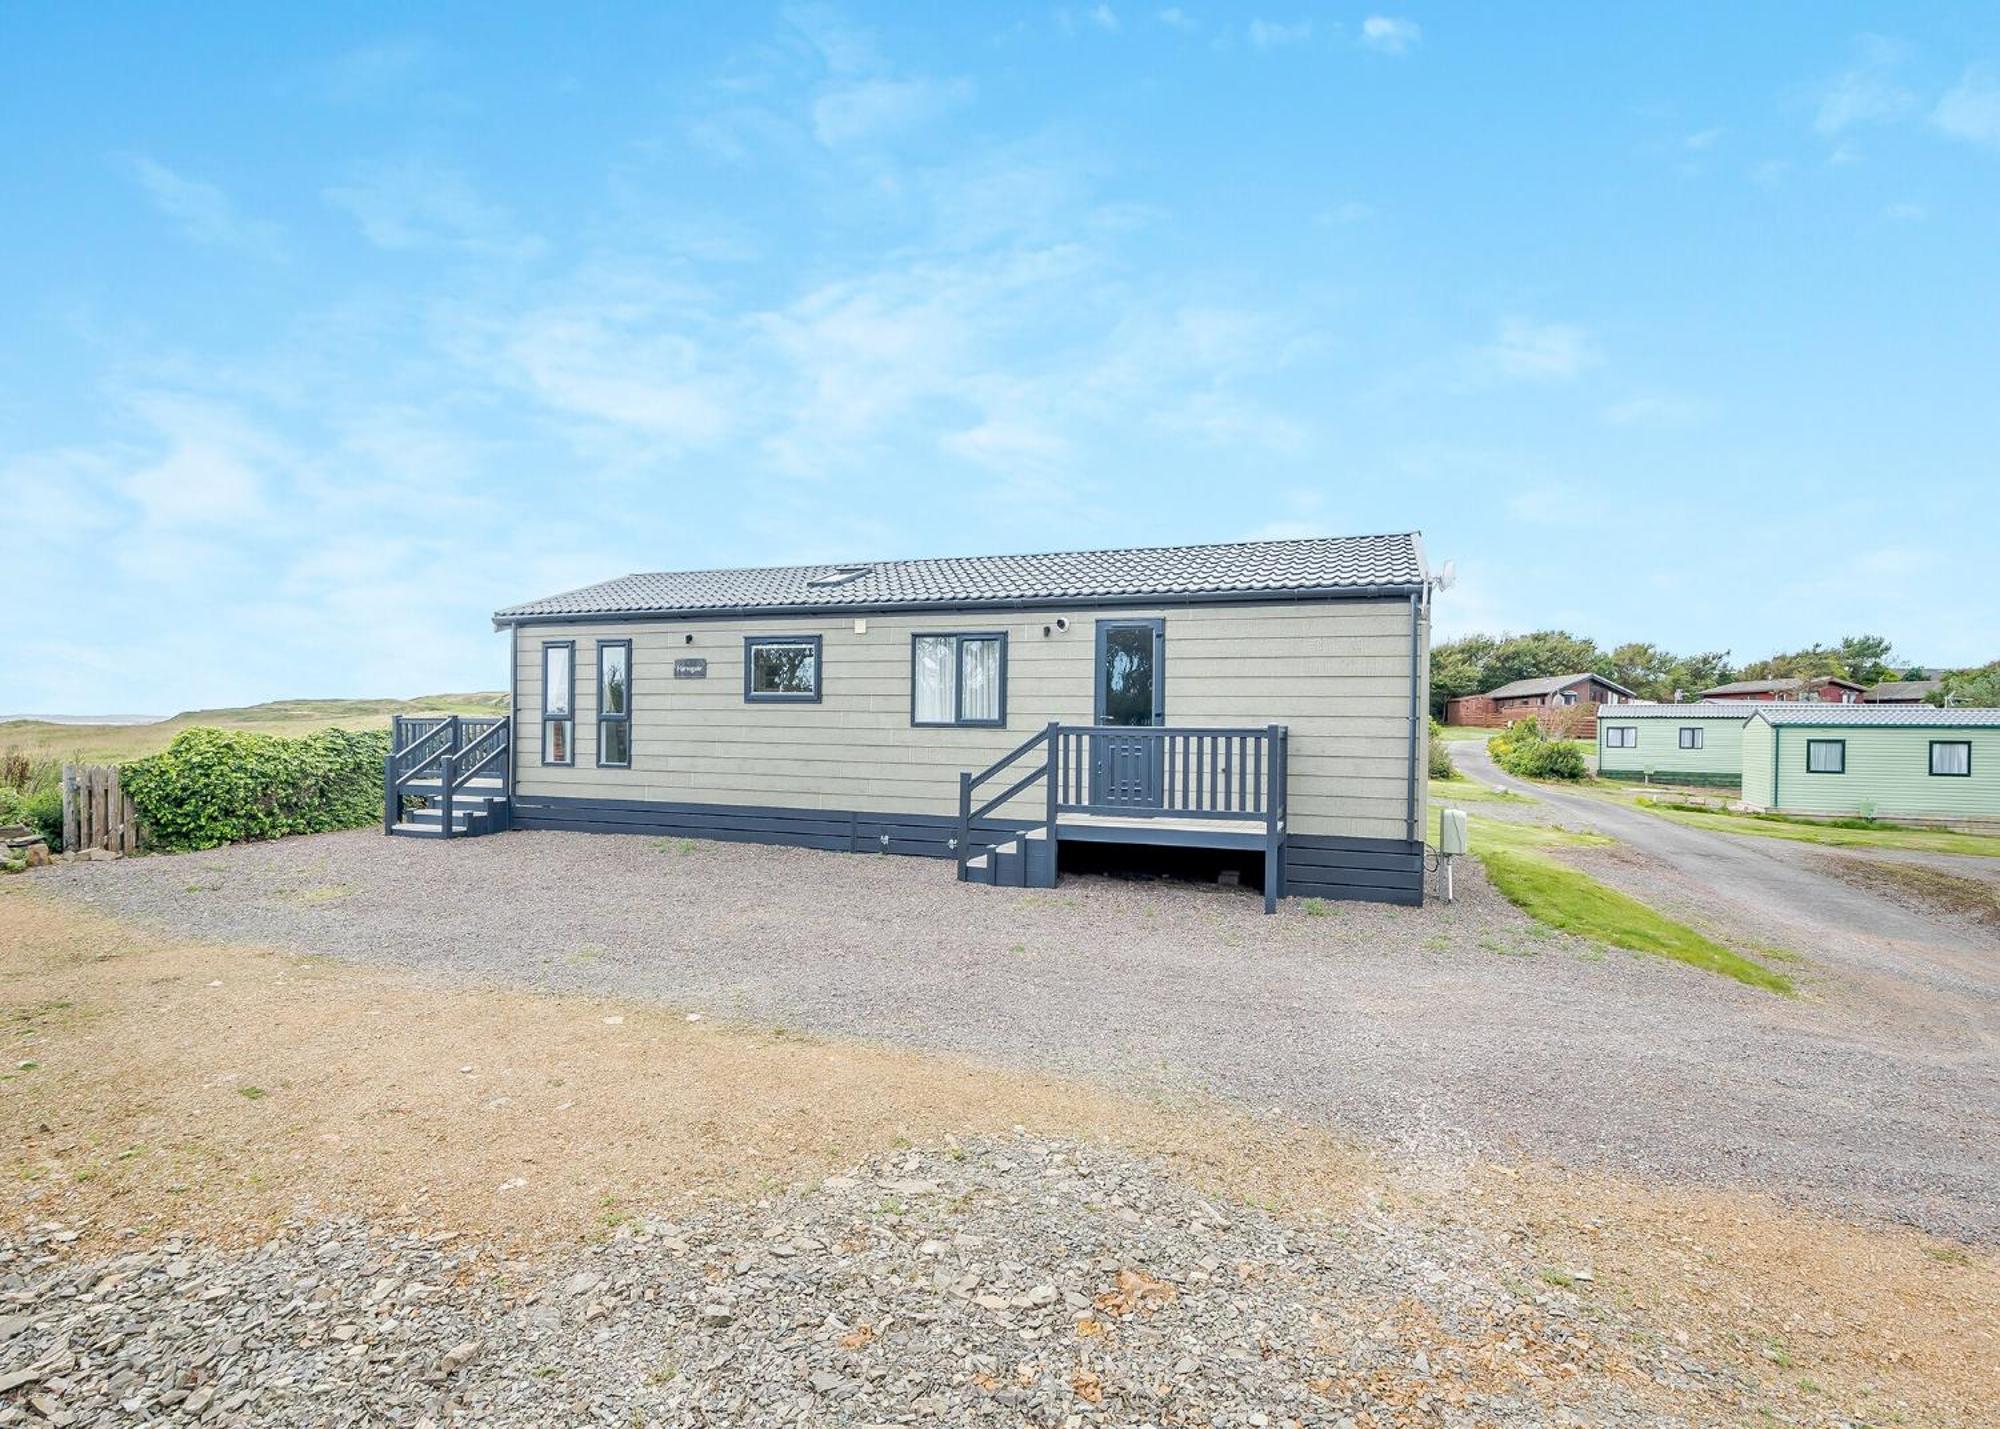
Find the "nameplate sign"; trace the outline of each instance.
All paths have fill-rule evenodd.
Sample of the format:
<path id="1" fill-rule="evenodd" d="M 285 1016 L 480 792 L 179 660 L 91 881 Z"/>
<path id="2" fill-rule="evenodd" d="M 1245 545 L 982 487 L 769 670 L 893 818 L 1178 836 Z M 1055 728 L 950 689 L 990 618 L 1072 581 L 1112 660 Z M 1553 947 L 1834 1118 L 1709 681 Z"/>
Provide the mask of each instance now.
<path id="1" fill-rule="evenodd" d="M 682 658 L 674 660 L 674 678 L 704 679 L 707 675 L 708 665 L 706 658 Z"/>

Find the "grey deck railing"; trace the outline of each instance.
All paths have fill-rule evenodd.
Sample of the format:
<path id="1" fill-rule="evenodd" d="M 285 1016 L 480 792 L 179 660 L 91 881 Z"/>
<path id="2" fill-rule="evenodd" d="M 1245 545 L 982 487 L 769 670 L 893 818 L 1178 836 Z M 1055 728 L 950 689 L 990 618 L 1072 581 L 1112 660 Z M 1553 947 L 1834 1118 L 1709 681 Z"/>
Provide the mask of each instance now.
<path id="1" fill-rule="evenodd" d="M 984 770 L 961 773 L 956 853 L 961 871 L 973 853 L 974 835 L 980 824 L 1040 784 L 1043 791 L 1041 817 L 1029 821 L 1028 830 L 1051 830 L 1065 813 L 1111 816 L 1138 822 L 1151 819 L 1207 820 L 1262 824 L 1265 838 L 1267 908 L 1274 907 L 1282 846 L 1288 815 L 1289 733 L 1287 726 L 1220 727 L 1065 725 L 1052 722 Z M 1000 776 L 1018 768 L 1024 770 L 1000 791 L 975 803 L 975 796 Z M 1037 751 L 1041 757 L 1023 765 Z"/>
<path id="2" fill-rule="evenodd" d="M 403 796 L 416 781 L 436 779 L 443 837 L 451 837 L 454 800 L 476 778 L 496 770 L 503 790 L 506 786 L 511 747 L 511 719 L 507 717 L 451 717 L 393 717 L 391 750 L 384 763 L 384 832 L 390 832 L 400 820 Z"/>

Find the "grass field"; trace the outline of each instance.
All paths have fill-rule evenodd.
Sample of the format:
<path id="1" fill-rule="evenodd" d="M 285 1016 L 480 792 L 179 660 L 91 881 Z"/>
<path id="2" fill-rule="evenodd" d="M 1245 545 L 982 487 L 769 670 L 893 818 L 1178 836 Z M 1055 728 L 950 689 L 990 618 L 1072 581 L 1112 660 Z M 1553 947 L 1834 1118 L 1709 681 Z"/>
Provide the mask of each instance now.
<path id="1" fill-rule="evenodd" d="M 1726 833 L 1810 843 L 1830 847 L 1869 848 L 2000 857 L 2000 837 L 1938 830 L 1901 828 L 1856 828 L 1731 813 L 1674 808 L 1640 799 L 1636 805 L 1653 814 L 1685 825 Z"/>
<path id="2" fill-rule="evenodd" d="M 489 715 L 505 713 L 508 696 L 502 691 L 430 695 L 410 700 L 363 699 L 285 700 L 243 707 L 189 711 L 152 724 L 77 725 L 23 719 L 0 723 L 0 751 L 20 751 L 33 762 L 58 761 L 109 763 L 140 757 L 165 748 L 176 735 L 189 728 L 204 727 L 293 735 L 329 728 L 353 729 L 383 727 L 393 714 L 436 714 Z"/>
<path id="3" fill-rule="evenodd" d="M 1607 836 L 1543 825 L 1476 817 L 1468 818 L 1470 846 L 1496 890 L 1525 913 L 1547 926 L 1611 946 L 1670 959 L 1784 996 L 1795 994 L 1789 977 L 1725 946 L 1569 865 L 1547 856 L 1549 848 L 1603 846 L 1616 842 Z M 1437 809 L 1432 810 L 1432 839 L 1436 841 Z"/>

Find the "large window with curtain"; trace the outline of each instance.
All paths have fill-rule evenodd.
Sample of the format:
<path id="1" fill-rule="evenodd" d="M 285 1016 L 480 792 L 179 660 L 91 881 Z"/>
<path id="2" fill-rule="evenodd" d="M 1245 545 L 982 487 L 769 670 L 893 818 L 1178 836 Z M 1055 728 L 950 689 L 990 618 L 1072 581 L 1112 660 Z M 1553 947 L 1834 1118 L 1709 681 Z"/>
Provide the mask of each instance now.
<path id="1" fill-rule="evenodd" d="M 1004 726 L 1005 718 L 1006 635 L 997 631 L 913 635 L 912 658 L 912 724 L 922 726 Z"/>
<path id="2" fill-rule="evenodd" d="M 1833 774 L 1845 774 L 1845 739 L 1808 739 L 1806 746 L 1806 769 L 1808 773 Z"/>
<path id="3" fill-rule="evenodd" d="M 570 765 L 574 763 L 574 641 L 545 642 L 542 648 L 542 764 L 547 765 Z"/>
<path id="4" fill-rule="evenodd" d="M 632 646 L 629 640 L 599 641 L 597 648 L 597 766 L 628 769 L 631 763 L 631 668 Z"/>
<path id="5" fill-rule="evenodd" d="M 1929 742 L 1929 773 L 1934 776 L 1957 777 L 1970 777 L 1972 745 L 1969 741 L 1941 741 Z"/>

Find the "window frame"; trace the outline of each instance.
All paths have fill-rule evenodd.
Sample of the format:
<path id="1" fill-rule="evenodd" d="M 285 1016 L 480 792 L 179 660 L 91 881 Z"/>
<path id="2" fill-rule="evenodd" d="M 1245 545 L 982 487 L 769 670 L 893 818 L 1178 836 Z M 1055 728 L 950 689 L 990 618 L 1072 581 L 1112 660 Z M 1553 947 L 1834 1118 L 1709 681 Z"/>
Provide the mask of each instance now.
<path id="1" fill-rule="evenodd" d="M 595 642 L 596 678 L 596 731 L 595 768 L 628 769 L 632 768 L 633 644 L 631 638 L 601 639 Z M 604 701 L 605 683 L 604 660 L 606 650 L 622 649 L 624 654 L 624 676 L 625 686 L 624 709 L 621 714 L 606 715 Z M 622 761 L 610 761 L 605 758 L 604 728 L 607 723 L 625 725 L 626 758 Z"/>
<path id="2" fill-rule="evenodd" d="M 543 767 L 574 767 L 576 763 L 575 739 L 576 711 L 576 642 L 572 639 L 543 641 L 541 647 L 540 681 L 541 685 L 541 731 L 540 762 Z M 551 651 L 559 648 L 567 651 L 567 696 L 564 714 L 555 714 L 550 709 L 549 655 Z M 559 760 L 550 758 L 550 731 L 553 724 L 568 724 L 567 757 Z"/>
<path id="3" fill-rule="evenodd" d="M 1604 747 L 1616 749 L 1636 749 L 1638 742 L 1638 726 L 1606 725 L 1605 730 L 1606 737 Z M 1612 739 L 1614 735 L 1630 737 L 1628 738 Z"/>
<path id="4" fill-rule="evenodd" d="M 805 635 L 745 635 L 744 640 L 743 667 L 744 703 L 803 704 L 822 703 L 824 687 L 824 660 L 823 637 L 818 634 Z M 760 647 L 766 646 L 807 645 L 813 649 L 813 688 L 809 693 L 789 692 L 758 692 L 753 689 L 755 651 Z"/>
<path id="5" fill-rule="evenodd" d="M 910 647 L 910 725 L 914 728 L 1005 728 L 1007 724 L 1007 696 L 1009 655 L 1008 632 L 1001 630 L 962 631 L 912 631 Z M 953 718 L 946 720 L 920 720 L 917 716 L 918 641 L 942 639 L 951 641 L 952 701 Z M 968 719 L 964 717 L 964 685 L 963 644 L 968 641 L 995 641 L 999 649 L 998 716 L 990 719 Z"/>
<path id="6" fill-rule="evenodd" d="M 1685 726 L 1677 728 L 1678 749 L 1688 751 L 1701 751 L 1705 749 L 1705 727 L 1697 726 Z"/>
<path id="7" fill-rule="evenodd" d="M 1805 759 L 1805 772 L 1809 774 L 1830 775 L 1843 775 L 1847 772 L 1845 755 L 1847 742 L 1845 738 L 1808 738 L 1806 742 Z M 1814 769 L 1813 764 L 1813 749 L 1815 745 L 1823 745 L 1835 747 L 1839 750 L 1839 767 L 1835 769 Z"/>
<path id="8" fill-rule="evenodd" d="M 1927 763 L 1929 777 L 1963 777 L 1970 778 L 1972 774 L 1972 739 L 1933 739 L 1928 742 Z M 1936 768 L 1935 751 L 1940 745 L 1963 745 L 1966 751 L 1964 771 L 1940 771 Z"/>

